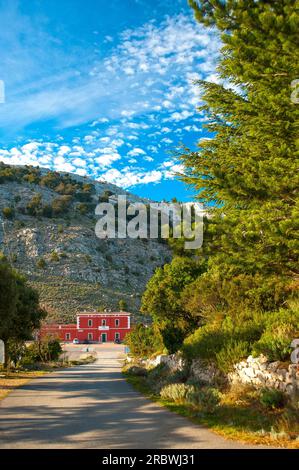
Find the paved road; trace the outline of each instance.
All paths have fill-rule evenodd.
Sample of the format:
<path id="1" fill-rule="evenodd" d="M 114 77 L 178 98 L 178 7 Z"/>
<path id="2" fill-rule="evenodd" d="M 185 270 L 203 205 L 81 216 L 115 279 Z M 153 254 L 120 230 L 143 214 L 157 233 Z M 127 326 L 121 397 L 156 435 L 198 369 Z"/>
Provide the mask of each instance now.
<path id="1" fill-rule="evenodd" d="M 236 442 L 225 440 L 211 432 L 147 400 L 131 388 L 121 376 L 119 356 L 124 346 L 106 344 L 97 347 L 98 359 L 96 363 L 59 371 L 32 381 L 21 388 L 16 390 L 0 402 L 0 448 L 120 448 L 124 449 L 137 448 L 157 449 L 170 448 L 249 448 Z"/>

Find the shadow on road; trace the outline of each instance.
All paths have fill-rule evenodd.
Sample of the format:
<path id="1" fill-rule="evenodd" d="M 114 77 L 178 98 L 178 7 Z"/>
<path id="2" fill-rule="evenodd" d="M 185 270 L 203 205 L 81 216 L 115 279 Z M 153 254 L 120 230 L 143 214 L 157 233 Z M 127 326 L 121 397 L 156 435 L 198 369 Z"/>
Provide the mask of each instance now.
<path id="1" fill-rule="evenodd" d="M 180 448 L 215 447 L 224 447 L 237 448 L 239 444 L 229 442 L 173 413 L 168 411 L 149 401 L 139 394 L 123 379 L 118 362 L 113 354 L 109 354 L 96 363 L 56 372 L 32 381 L 16 391 L 0 403 L 0 447 L 23 448 L 53 447 L 104 448 L 157 448 L 176 447 Z"/>

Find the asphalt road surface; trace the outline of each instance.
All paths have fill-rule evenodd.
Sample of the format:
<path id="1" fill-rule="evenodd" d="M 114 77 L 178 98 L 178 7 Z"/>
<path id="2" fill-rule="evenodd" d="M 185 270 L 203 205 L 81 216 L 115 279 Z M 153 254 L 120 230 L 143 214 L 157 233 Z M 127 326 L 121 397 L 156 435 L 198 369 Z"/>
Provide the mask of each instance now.
<path id="1" fill-rule="evenodd" d="M 122 345 L 105 345 L 92 346 L 98 357 L 97 363 L 61 370 L 33 380 L 24 386 L 16 390 L 0 402 L 0 448 L 20 449 L 29 448 L 74 448 L 121 449 L 206 448 L 219 448 L 242 449 L 251 448 L 234 441 L 226 440 L 178 415 L 171 412 L 148 400 L 135 391 L 122 377 L 120 357 L 124 349 Z M 82 354 L 82 345 L 68 346 L 70 356 Z"/>

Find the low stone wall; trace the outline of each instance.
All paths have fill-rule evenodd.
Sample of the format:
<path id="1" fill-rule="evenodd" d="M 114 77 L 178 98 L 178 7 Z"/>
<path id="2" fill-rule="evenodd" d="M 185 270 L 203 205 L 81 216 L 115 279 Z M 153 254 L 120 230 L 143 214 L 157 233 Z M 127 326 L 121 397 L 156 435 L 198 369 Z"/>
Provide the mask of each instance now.
<path id="1" fill-rule="evenodd" d="M 184 366 L 184 361 L 183 359 L 180 355 L 174 354 L 170 355 L 159 355 L 154 358 L 155 359 L 150 359 L 143 362 L 146 367 L 153 367 L 157 366 L 161 364 L 166 364 L 164 365 L 168 366 L 171 371 L 183 370 Z"/>
<path id="2" fill-rule="evenodd" d="M 224 376 L 214 365 L 208 365 L 200 359 L 193 359 L 190 365 L 190 377 L 201 382 L 211 385 L 218 381 L 227 380 L 230 384 L 238 383 L 249 384 L 257 388 L 267 387 L 270 388 L 275 388 L 289 395 L 293 395 L 299 392 L 299 364 L 288 364 L 280 362 L 269 362 L 265 356 L 262 355 L 256 358 L 252 356 L 234 366 L 234 371 Z M 174 354 L 170 355 L 159 355 L 152 359 L 141 361 L 142 365 L 147 368 L 163 364 L 167 365 L 172 372 L 185 369 L 186 363 L 180 354 Z"/>
<path id="3" fill-rule="evenodd" d="M 221 374 L 219 370 L 213 365 L 208 365 L 200 359 L 193 359 L 191 363 L 190 370 L 190 376 L 194 379 L 205 384 L 210 385 L 214 384 L 217 380 L 224 380 L 223 374 Z"/>
<path id="4" fill-rule="evenodd" d="M 279 362 L 268 362 L 267 358 L 262 355 L 256 358 L 250 356 L 245 360 L 235 365 L 232 373 L 228 374 L 228 378 L 231 383 L 240 383 L 249 384 L 257 388 L 267 387 L 271 388 L 275 388 L 290 395 L 292 395 L 299 392 L 299 366 L 296 364 L 287 364 Z"/>

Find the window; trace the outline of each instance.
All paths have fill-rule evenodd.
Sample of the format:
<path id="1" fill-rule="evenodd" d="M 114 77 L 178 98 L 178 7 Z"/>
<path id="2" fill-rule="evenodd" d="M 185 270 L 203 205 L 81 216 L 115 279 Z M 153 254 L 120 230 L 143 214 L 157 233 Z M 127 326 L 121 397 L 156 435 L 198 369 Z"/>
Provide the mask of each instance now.
<path id="1" fill-rule="evenodd" d="M 88 333 L 88 340 L 92 341 L 93 339 L 93 334 L 92 333 Z"/>
<path id="2" fill-rule="evenodd" d="M 120 338 L 120 333 L 116 332 L 118 333 L 115 333 L 115 340 L 119 340 Z"/>
<path id="3" fill-rule="evenodd" d="M 90 318 L 88 321 L 88 327 L 92 327 L 93 326 L 93 322 Z"/>
<path id="4" fill-rule="evenodd" d="M 106 326 L 106 319 L 103 319 L 102 322 L 102 326 Z"/>
<path id="5" fill-rule="evenodd" d="M 118 319 L 116 319 L 115 322 L 115 326 L 118 327 L 119 325 L 120 320 Z"/>
<path id="6" fill-rule="evenodd" d="M 70 333 L 66 333 L 65 337 L 66 341 L 68 341 L 72 338 L 71 337 Z"/>

